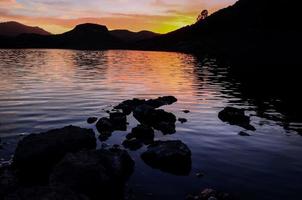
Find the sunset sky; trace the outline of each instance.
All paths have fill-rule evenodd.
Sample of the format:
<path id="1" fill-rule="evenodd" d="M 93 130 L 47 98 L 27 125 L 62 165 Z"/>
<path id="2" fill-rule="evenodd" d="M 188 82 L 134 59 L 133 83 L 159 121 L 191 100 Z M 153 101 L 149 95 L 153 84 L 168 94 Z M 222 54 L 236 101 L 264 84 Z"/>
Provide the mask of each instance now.
<path id="1" fill-rule="evenodd" d="M 208 9 L 211 13 L 219 9 L 232 4 L 237 0 L 0 0 L 0 22 L 9 21 L 16 21 L 33 26 L 39 26 L 53 33 L 61 33 L 71 29 L 78 24 L 87 22 L 92 23 L 104 24 L 110 29 L 128 29 L 133 31 L 148 30 L 160 33 L 165 33 L 193 23 L 196 19 L 199 12 L 204 9 Z"/>

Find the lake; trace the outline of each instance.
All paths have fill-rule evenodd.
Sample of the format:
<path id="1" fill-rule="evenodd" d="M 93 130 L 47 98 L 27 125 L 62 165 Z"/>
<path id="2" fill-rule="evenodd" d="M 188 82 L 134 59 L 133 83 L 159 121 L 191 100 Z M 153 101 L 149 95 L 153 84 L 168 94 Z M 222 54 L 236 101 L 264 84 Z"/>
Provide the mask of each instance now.
<path id="1" fill-rule="evenodd" d="M 190 176 L 176 176 L 150 167 L 141 160 L 140 155 L 146 148 L 130 152 L 136 164 L 134 173 L 129 180 L 127 187 L 137 199 L 184 199 L 187 194 L 191 193 L 195 194 L 205 188 L 213 188 L 227 192 L 244 199 L 253 200 L 283 199 L 296 200 L 302 190 L 302 137 L 298 134 L 302 129 L 302 124 L 300 119 L 289 117 L 286 106 L 279 109 L 278 105 L 283 102 L 283 98 L 261 95 L 247 95 L 244 83 L 229 73 L 229 66 L 219 64 L 215 58 L 198 58 L 191 55 L 179 53 L 124 51 L 86 51 L 64 50 L 0 50 L 0 136 L 5 143 L 0 151 L 1 162 L 8 160 L 12 154 L 19 138 L 30 133 L 37 133 L 70 125 L 96 129 L 86 123 L 87 118 L 92 116 L 103 117 L 108 115 L 105 111 L 124 100 L 135 98 L 154 98 L 166 95 L 172 95 L 179 99 L 177 103 L 163 108 L 168 111 L 173 112 L 176 116 L 188 119 L 187 123 L 177 123 L 176 128 L 177 132 L 172 135 L 166 135 L 156 132 L 156 140 L 181 140 L 192 150 L 192 168 Z M 257 131 L 246 131 L 252 136 L 246 137 L 237 135 L 243 128 L 230 125 L 219 120 L 217 113 L 227 106 L 246 109 L 246 114 L 251 116 L 251 123 Z M 131 116 L 128 120 L 130 124 L 126 132 L 117 131 L 104 143 L 108 145 L 121 144 L 127 134 L 137 123 Z M 204 177 L 197 177 L 196 173 L 203 173 Z M 186 114 L 182 110 L 191 110 Z"/>

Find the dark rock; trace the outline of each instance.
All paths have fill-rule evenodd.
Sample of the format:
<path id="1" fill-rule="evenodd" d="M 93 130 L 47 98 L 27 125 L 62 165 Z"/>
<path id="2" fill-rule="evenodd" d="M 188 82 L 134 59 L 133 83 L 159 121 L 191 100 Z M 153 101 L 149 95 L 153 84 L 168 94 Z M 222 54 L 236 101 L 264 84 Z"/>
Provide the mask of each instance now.
<path id="1" fill-rule="evenodd" d="M 137 99 L 135 98 L 131 100 L 128 100 L 122 102 L 117 106 L 113 108 L 117 109 L 122 110 L 124 114 L 129 115 L 136 107 L 141 105 L 145 103 L 145 100 L 141 99 Z"/>
<path id="2" fill-rule="evenodd" d="M 50 178 L 51 185 L 57 187 L 65 187 L 84 194 L 93 200 L 96 199 L 120 199 L 123 194 L 123 189 L 125 182 L 129 177 L 133 171 L 134 166 L 134 162 L 126 151 L 116 148 L 114 149 L 103 149 L 95 151 L 89 151 L 72 154 L 68 154 L 55 168 Z"/>
<path id="3" fill-rule="evenodd" d="M 137 127 L 133 128 L 131 133 L 126 136 L 128 140 L 129 139 L 136 138 L 142 141 L 146 144 L 150 144 L 154 139 L 154 130 L 150 127 L 146 125 L 138 125 Z"/>
<path id="4" fill-rule="evenodd" d="M 147 100 L 145 104 L 150 106 L 154 108 L 158 108 L 165 105 L 170 105 L 178 101 L 177 100 L 175 97 L 171 96 L 163 96 L 165 97 L 160 97 L 156 99 L 153 99 Z"/>
<path id="5" fill-rule="evenodd" d="M 113 108 L 118 109 L 119 109 L 123 111 L 124 114 L 128 115 L 133 111 L 139 106 L 143 105 L 147 105 L 153 108 L 158 108 L 165 105 L 170 105 L 178 101 L 177 100 L 175 97 L 171 96 L 163 96 L 165 97 L 160 97 L 156 99 L 150 99 L 146 101 L 147 100 L 141 99 L 137 99 L 127 100 L 119 104 L 119 105 Z"/>
<path id="6" fill-rule="evenodd" d="M 176 127 L 175 123 L 165 122 L 158 122 L 158 123 L 154 125 L 154 128 L 161 131 L 162 133 L 166 135 L 171 134 L 177 133 L 176 132 Z"/>
<path id="7" fill-rule="evenodd" d="M 25 188 L 19 189 L 16 191 L 8 195 L 3 199 L 6 200 L 89 200 L 86 196 L 78 194 L 70 190 L 65 188 L 60 188 L 50 187 L 44 186 L 46 187 L 36 186 L 38 187 Z"/>
<path id="8" fill-rule="evenodd" d="M 139 149 L 143 146 L 142 141 L 135 138 L 131 138 L 133 139 L 127 139 L 123 142 L 123 146 L 127 149 L 129 149 L 133 151 L 135 151 Z"/>
<path id="9" fill-rule="evenodd" d="M 113 112 L 115 113 L 110 113 L 110 121 L 114 127 L 114 130 L 118 130 L 125 131 L 127 130 L 127 119 L 126 114 L 118 112 Z"/>
<path id="10" fill-rule="evenodd" d="M 95 117 L 91 117 L 87 119 L 87 123 L 90 124 L 96 123 L 95 122 L 99 119 Z"/>
<path id="11" fill-rule="evenodd" d="M 183 112 L 187 114 L 188 113 L 190 113 L 190 111 L 188 110 L 183 110 Z"/>
<path id="12" fill-rule="evenodd" d="M 109 119 L 105 117 L 101 118 L 100 118 L 97 123 L 96 126 L 97 129 L 99 133 L 106 133 L 104 134 L 110 133 L 114 131 L 114 127 L 110 120 L 111 119 Z"/>
<path id="13" fill-rule="evenodd" d="M 164 134 L 168 134 L 175 133 L 175 126 L 176 118 L 174 114 L 165 111 L 160 109 L 157 110 L 150 106 L 146 105 L 141 105 L 136 108 L 133 113 L 135 118 L 141 123 L 144 124 L 151 126 L 158 130 L 161 130 Z"/>
<path id="14" fill-rule="evenodd" d="M 19 182 L 17 178 L 16 174 L 12 169 L 6 168 L 1 168 L 0 171 L 0 199 L 1 199 L 5 198 L 3 197 L 17 189 Z"/>
<path id="15" fill-rule="evenodd" d="M 59 162 L 66 154 L 72 152 L 76 152 L 85 149 L 94 149 L 96 146 L 96 141 L 94 132 L 90 129 L 83 129 L 78 127 L 72 126 L 68 126 L 61 129 L 57 129 L 49 131 L 45 133 L 37 134 L 33 134 L 29 135 L 24 138 L 18 143 L 13 160 L 13 164 L 16 168 L 18 170 L 18 174 L 22 180 L 29 183 L 34 182 L 47 181 L 49 173 L 55 164 Z"/>
<path id="16" fill-rule="evenodd" d="M 188 120 L 184 118 L 179 118 L 178 121 L 182 123 L 186 123 Z"/>
<path id="17" fill-rule="evenodd" d="M 250 124 L 250 119 L 249 117 L 245 115 L 245 113 L 243 109 L 241 109 L 230 107 L 226 107 L 225 109 L 220 112 L 219 112 L 218 116 L 223 122 L 227 122 L 232 125 L 236 125 L 244 128 L 248 130 L 257 130 L 251 125 Z"/>
<path id="18" fill-rule="evenodd" d="M 238 133 L 238 135 L 243 136 L 251 136 L 251 135 L 245 132 L 242 131 Z"/>
<path id="19" fill-rule="evenodd" d="M 163 171 L 178 175 L 188 175 L 191 170 L 191 152 L 189 148 L 185 144 L 180 141 L 156 141 L 148 147 L 147 151 L 142 154 L 141 156 L 145 163 L 153 168 L 157 168 Z"/>
<path id="20" fill-rule="evenodd" d="M 150 121 L 150 119 L 149 119 L 152 113 L 153 111 L 154 113 L 154 108 L 151 106 L 143 104 L 144 105 L 141 105 L 135 108 L 133 112 L 133 116 L 140 122 L 142 123 Z"/>

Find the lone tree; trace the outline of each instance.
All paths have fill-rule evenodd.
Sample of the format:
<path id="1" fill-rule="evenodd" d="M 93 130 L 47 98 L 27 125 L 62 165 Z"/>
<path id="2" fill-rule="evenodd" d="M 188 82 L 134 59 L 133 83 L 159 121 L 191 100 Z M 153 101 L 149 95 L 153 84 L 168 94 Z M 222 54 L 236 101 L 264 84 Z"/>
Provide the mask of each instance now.
<path id="1" fill-rule="evenodd" d="M 204 10 L 198 15 L 197 20 L 197 22 L 204 20 L 206 17 L 207 19 L 209 12 L 208 14 L 208 10 Z"/>

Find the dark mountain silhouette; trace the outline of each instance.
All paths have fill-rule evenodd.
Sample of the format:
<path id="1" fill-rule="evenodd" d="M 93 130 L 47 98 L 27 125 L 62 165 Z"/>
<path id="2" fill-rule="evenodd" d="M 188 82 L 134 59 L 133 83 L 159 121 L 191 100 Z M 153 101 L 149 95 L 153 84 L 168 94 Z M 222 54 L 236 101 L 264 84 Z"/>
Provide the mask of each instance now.
<path id="1" fill-rule="evenodd" d="M 160 35 L 160 34 L 149 31 L 131 32 L 133 31 L 125 30 L 113 30 L 109 32 L 114 36 L 124 41 L 125 42 L 129 43 L 136 42 L 142 40 L 150 39 Z"/>
<path id="2" fill-rule="evenodd" d="M 16 22 L 12 21 L 10 22 L 6 22 L 0 23 L 0 35 L 5 36 L 9 36 L 13 37 L 26 33 L 30 33 L 42 35 L 48 35 L 52 34 L 48 32 L 42 29 L 43 28 L 27 26 L 23 24 Z"/>
<path id="3" fill-rule="evenodd" d="M 54 35 L 49 35 L 27 34 L 22 34 L 16 37 L 2 37 L 2 42 L 0 37 L 0 42 L 1 47 L 8 48 L 47 48 L 80 49 L 114 49 L 123 46 L 123 42 L 119 39 L 111 35 L 106 26 L 99 25 L 95 24 L 88 24 L 84 24 L 78 25 L 72 30 L 62 34 Z"/>
<path id="4" fill-rule="evenodd" d="M 99 25 L 95 24 L 82 24 L 77 26 L 72 30 L 68 32 L 62 34 L 55 37 L 57 41 L 55 42 L 59 42 L 57 45 L 63 48 L 88 49 L 103 49 L 116 48 L 120 47 L 121 43 L 121 41 L 117 38 L 111 35 L 106 26 Z"/>
<path id="5" fill-rule="evenodd" d="M 225 57 L 234 64 L 286 64 L 290 63 L 292 64 L 301 63 L 300 58 L 301 37 L 301 31 L 299 12 L 299 3 L 295 1 L 287 2 L 280 0 L 240 0 L 232 6 L 221 10 L 202 20 L 194 24 L 155 38 L 138 42 L 134 47 L 138 49 L 178 51 L 196 53 L 202 55 L 210 53 L 221 57 Z"/>

